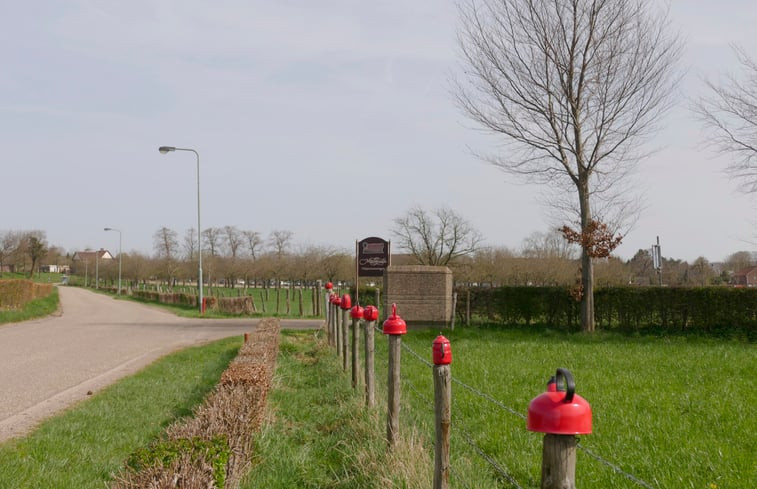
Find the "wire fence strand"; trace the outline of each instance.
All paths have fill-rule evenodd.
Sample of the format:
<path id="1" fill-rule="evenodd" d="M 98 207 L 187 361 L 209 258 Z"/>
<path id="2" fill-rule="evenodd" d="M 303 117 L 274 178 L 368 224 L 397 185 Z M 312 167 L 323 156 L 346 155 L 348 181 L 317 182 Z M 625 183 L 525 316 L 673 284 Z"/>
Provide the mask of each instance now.
<path id="1" fill-rule="evenodd" d="M 634 483 L 647 489 L 656 489 L 652 485 L 636 476 L 625 471 L 617 465 L 611 462 L 587 448 L 579 443 L 577 447 L 594 459 L 612 470 L 616 473 L 623 476 Z M 527 416 L 488 394 L 452 376 L 451 380 L 456 384 L 505 411 L 522 419 L 527 419 Z M 512 476 L 509 475 L 506 470 L 502 468 L 500 464 L 478 446 L 467 431 L 461 429 L 465 441 L 485 460 L 499 473 L 518 489 L 523 489 Z M 427 367 L 433 368 L 433 364 L 416 352 L 406 344 L 402 343 L 402 348 Z M 412 391 L 424 402 L 433 402 L 419 391 L 411 382 L 407 381 L 403 378 L 407 383 Z M 376 331 L 381 332 L 383 331 L 376 326 Z"/>

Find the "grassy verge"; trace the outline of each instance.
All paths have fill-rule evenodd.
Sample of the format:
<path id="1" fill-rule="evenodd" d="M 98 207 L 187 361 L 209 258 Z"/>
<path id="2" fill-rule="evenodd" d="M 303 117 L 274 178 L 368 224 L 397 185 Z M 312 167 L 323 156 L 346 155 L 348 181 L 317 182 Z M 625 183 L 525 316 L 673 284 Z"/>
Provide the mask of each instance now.
<path id="1" fill-rule="evenodd" d="M 351 388 L 349 378 L 342 371 L 341 364 L 321 340 L 316 341 L 313 333 L 287 332 L 282 336 L 274 387 L 269 396 L 269 420 L 264 427 L 254 450 L 253 468 L 241 487 L 247 489 L 262 487 L 271 488 L 348 488 L 353 489 L 411 487 L 430 487 L 431 475 L 426 464 L 417 464 L 419 458 L 427 458 L 427 454 L 409 434 L 392 455 L 387 454 L 386 444 L 382 429 L 385 412 L 381 407 L 369 410 L 364 408 L 362 396 Z"/>
<path id="2" fill-rule="evenodd" d="M 580 437 L 582 445 L 631 476 L 641 479 L 651 487 L 719 489 L 751 487 L 757 477 L 754 405 L 757 401 L 753 371 L 757 368 L 755 344 L 706 338 L 629 337 L 615 334 L 574 335 L 493 329 L 461 329 L 445 333 L 453 343 L 453 376 L 514 410 L 515 415 L 458 384 L 453 384 L 451 487 L 499 488 L 512 486 L 507 476 L 527 488 L 539 486 L 543 434 L 526 431 L 524 419 L 530 400 L 543 392 L 556 367 L 570 368 L 576 378 L 577 393 L 592 403 L 594 433 Z M 290 335 L 282 343 L 276 386 L 270 397 L 272 417 L 258 444 L 254 469 L 243 487 L 328 487 L 363 488 L 386 487 L 429 487 L 433 462 L 433 399 L 431 369 L 404 349 L 402 355 L 401 452 L 388 455 L 384 440 L 385 425 L 386 339 L 378 334 L 376 373 L 379 407 L 372 411 L 362 407 L 362 389 L 353 392 L 336 356 L 309 335 Z M 576 482 L 584 489 L 644 487 L 579 449 Z M 438 331 L 411 331 L 402 342 L 430 362 L 431 344 Z M 507 477 L 488 463 L 468 443 L 469 439 L 496 461 Z"/>
<path id="3" fill-rule="evenodd" d="M 135 449 L 145 446 L 167 426 L 177 419 L 190 414 L 217 382 L 221 374 L 241 346 L 241 338 L 233 337 L 200 347 L 191 348 L 163 358 L 137 374 L 107 388 L 89 400 L 45 422 L 29 436 L 0 444 L 0 488 L 38 487 L 53 488 L 101 488 L 122 465 L 124 461 Z"/>
<path id="4" fill-rule="evenodd" d="M 46 297 L 33 300 L 24 305 L 21 310 L 0 311 L 0 324 L 7 323 L 18 322 L 47 316 L 55 312 L 59 305 L 59 298 L 57 288 L 53 287 L 52 292 Z"/>

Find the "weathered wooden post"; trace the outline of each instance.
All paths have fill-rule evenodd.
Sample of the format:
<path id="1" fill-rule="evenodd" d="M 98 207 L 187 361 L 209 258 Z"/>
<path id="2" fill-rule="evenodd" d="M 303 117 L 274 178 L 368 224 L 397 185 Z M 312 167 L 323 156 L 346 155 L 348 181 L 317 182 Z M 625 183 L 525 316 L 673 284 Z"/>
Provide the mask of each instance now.
<path id="1" fill-rule="evenodd" d="M 448 489 L 449 485 L 450 457 L 450 439 L 449 434 L 451 419 L 451 377 L 450 366 L 452 359 L 451 346 L 448 339 L 440 334 L 434 341 L 432 346 L 435 405 L 435 424 L 436 428 L 435 459 L 433 489 Z"/>
<path id="2" fill-rule="evenodd" d="M 450 329 L 454 332 L 456 315 L 457 295 L 457 292 L 453 292 L 452 303 L 452 309 L 450 323 Z"/>
<path id="3" fill-rule="evenodd" d="M 365 398 L 367 407 L 375 407 L 375 388 L 374 365 L 375 344 L 374 343 L 374 325 L 379 316 L 379 312 L 377 307 L 368 305 L 364 310 L 365 336 Z"/>
<path id="4" fill-rule="evenodd" d="M 349 312 L 351 308 L 351 298 L 349 294 L 344 294 L 341 298 L 340 306 L 342 310 L 342 319 L 341 323 L 342 329 L 342 357 L 343 371 L 346 372 L 348 367 L 348 349 L 349 343 L 348 320 Z"/>
<path id="5" fill-rule="evenodd" d="M 352 320 L 352 350 L 351 361 L 352 385 L 353 389 L 358 389 L 360 372 L 359 355 L 359 323 L 364 314 L 364 309 L 359 305 L 355 305 L 350 311 L 350 316 Z"/>
<path id="6" fill-rule="evenodd" d="M 470 289 L 467 290 L 466 309 L 466 326 L 470 326 L 471 318 L 471 294 Z"/>
<path id="7" fill-rule="evenodd" d="M 336 347 L 338 356 L 341 356 L 342 352 L 342 331 L 340 318 L 339 314 L 341 301 L 341 297 L 335 294 L 333 301 L 333 314 L 334 318 L 335 330 Z"/>
<path id="8" fill-rule="evenodd" d="M 394 447 L 398 441 L 399 433 L 400 393 L 401 382 L 400 378 L 401 356 L 401 341 L 402 335 L 406 334 L 407 328 L 405 321 L 397 314 L 397 308 L 396 304 L 392 304 L 392 315 L 386 319 L 383 324 L 383 334 L 388 335 L 389 348 L 388 355 L 388 380 L 387 384 L 388 396 L 387 421 L 387 442 L 390 447 Z"/>
<path id="9" fill-rule="evenodd" d="M 575 394 L 575 383 L 571 373 L 566 369 L 558 368 L 555 376 L 550 379 L 547 386 L 547 391 L 531 401 L 528 408 L 527 430 L 546 433 L 543 443 L 541 489 L 575 489 L 575 475 L 577 435 L 592 433 L 592 417 L 590 405 L 586 400 Z M 561 376 L 564 380 L 564 386 L 558 387 Z"/>

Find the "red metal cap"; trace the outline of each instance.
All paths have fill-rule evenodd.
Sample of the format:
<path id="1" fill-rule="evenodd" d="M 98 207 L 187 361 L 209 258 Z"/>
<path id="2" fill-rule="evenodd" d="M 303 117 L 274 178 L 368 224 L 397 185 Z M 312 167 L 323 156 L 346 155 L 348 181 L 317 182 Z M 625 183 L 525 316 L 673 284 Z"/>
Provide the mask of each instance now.
<path id="1" fill-rule="evenodd" d="M 332 293 L 330 294 L 329 295 L 329 303 L 334 304 L 335 304 L 335 300 L 336 300 L 338 296 L 336 294 Z"/>
<path id="2" fill-rule="evenodd" d="M 351 302 L 351 298 L 349 294 L 344 294 L 341 298 L 340 307 L 344 310 L 349 310 L 352 306 Z"/>
<path id="3" fill-rule="evenodd" d="M 379 311 L 375 306 L 369 305 L 364 308 L 363 314 L 363 318 L 367 321 L 375 321 L 377 320 L 379 315 Z"/>
<path id="4" fill-rule="evenodd" d="M 433 363 L 436 365 L 446 365 L 451 363 L 452 359 L 451 345 L 447 338 L 440 334 L 433 342 L 432 349 Z"/>
<path id="5" fill-rule="evenodd" d="M 337 294 L 334 295 L 333 304 L 337 306 L 341 306 L 341 302 L 342 300 Z"/>
<path id="6" fill-rule="evenodd" d="M 334 289 L 333 288 L 333 284 L 330 281 L 325 284 L 325 289 L 330 290 Z"/>
<path id="7" fill-rule="evenodd" d="M 531 431 L 562 435 L 569 435 L 588 434 L 592 432 L 592 417 L 591 408 L 588 402 L 580 396 L 575 394 L 575 384 L 571 373 L 566 369 L 558 368 L 556 376 L 550 379 L 547 391 L 531 401 L 528 408 L 527 429 Z M 565 390 L 558 390 L 557 381 L 562 376 L 565 381 Z"/>
<path id="8" fill-rule="evenodd" d="M 393 302 L 392 307 L 392 315 L 385 320 L 383 324 L 383 334 L 400 335 L 404 335 L 407 331 L 407 327 L 406 323 L 397 313 L 397 306 Z"/>
<path id="9" fill-rule="evenodd" d="M 362 319 L 364 316 L 364 308 L 358 305 L 355 305 L 350 311 L 350 315 L 352 319 Z"/>

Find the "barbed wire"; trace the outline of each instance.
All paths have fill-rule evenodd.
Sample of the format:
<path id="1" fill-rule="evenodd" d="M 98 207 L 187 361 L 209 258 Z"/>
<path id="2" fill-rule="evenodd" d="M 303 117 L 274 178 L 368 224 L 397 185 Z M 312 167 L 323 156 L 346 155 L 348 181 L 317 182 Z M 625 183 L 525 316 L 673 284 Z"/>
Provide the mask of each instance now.
<path id="1" fill-rule="evenodd" d="M 507 472 L 506 468 L 504 468 L 495 460 L 475 443 L 468 431 L 460 427 L 458 429 L 463 436 L 465 442 L 482 458 L 488 463 L 503 477 L 512 485 L 517 489 L 525 489 Z"/>
<path id="2" fill-rule="evenodd" d="M 652 485 L 632 474 L 625 471 L 617 465 L 600 456 L 578 442 L 578 448 L 586 453 L 597 461 L 631 481 L 647 489 L 655 489 Z M 497 399 L 462 381 L 451 375 L 451 380 L 469 391 L 495 405 L 501 409 L 525 420 L 527 416 L 516 410 L 506 405 Z M 468 435 L 467 443 L 473 447 L 475 451 L 494 467 L 505 477 L 518 488 L 517 482 L 513 479 L 497 465 L 497 462 L 476 445 Z M 433 368 L 433 364 L 424 358 L 403 342 L 401 347 L 422 363 L 428 367 Z M 432 402 L 427 397 L 423 396 L 411 382 L 407 381 L 411 388 L 420 399 L 426 402 Z M 377 331 L 382 332 L 378 327 L 374 327 Z M 467 435 L 465 430 L 460 431 Z"/>
<path id="3" fill-rule="evenodd" d="M 578 443 L 578 448 L 582 450 L 594 459 L 610 468 L 617 473 L 622 475 L 633 482 L 647 489 L 656 489 L 648 483 L 641 479 L 625 471 L 618 466 L 612 463 L 600 456 L 594 453 L 590 450 L 582 445 L 583 444 Z"/>

